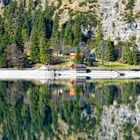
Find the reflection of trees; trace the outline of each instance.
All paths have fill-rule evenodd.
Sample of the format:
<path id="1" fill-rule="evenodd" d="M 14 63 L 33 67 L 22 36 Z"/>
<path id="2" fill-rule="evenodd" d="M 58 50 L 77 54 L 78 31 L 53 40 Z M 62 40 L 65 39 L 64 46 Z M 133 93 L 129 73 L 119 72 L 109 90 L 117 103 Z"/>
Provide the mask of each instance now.
<path id="1" fill-rule="evenodd" d="M 119 98 L 120 90 L 119 92 L 119 87 L 114 85 L 110 85 L 112 86 L 108 85 L 108 86 L 103 84 L 100 86 L 102 87 L 96 88 L 95 94 L 96 92 L 95 96 L 99 102 L 99 104 L 100 106 L 105 105 L 111 105 L 112 104 L 114 100 L 118 100 Z"/>
<path id="2" fill-rule="evenodd" d="M 140 83 L 136 82 L 125 82 L 127 83 L 115 84 L 108 84 L 108 85 L 104 83 L 100 84 L 100 86 L 97 86 L 95 92 L 95 96 L 96 100 L 100 106 L 105 105 L 112 105 L 114 101 L 117 101 L 119 103 L 130 103 L 137 98 L 137 96 L 140 92 Z M 133 100 L 130 100 L 130 96 L 132 96 Z"/>
<path id="3" fill-rule="evenodd" d="M 113 104 L 114 100 L 121 104 L 122 103 L 126 103 L 133 104 L 137 96 L 140 92 L 140 84 L 136 82 L 117 84 L 87 84 L 85 89 L 83 93 L 82 85 L 79 84 L 74 86 L 76 94 L 75 98 L 72 100 L 69 96 L 69 87 L 63 86 L 59 86 L 55 85 L 56 89 L 53 89 L 53 86 L 48 85 L 34 86 L 28 83 L 24 82 L 0 82 L 0 123 L 3 127 L 3 137 L 6 139 L 14 140 L 18 138 L 22 140 L 26 138 L 29 139 L 41 139 L 41 137 L 48 138 L 55 138 L 59 139 L 60 137 L 65 139 L 69 135 L 81 133 L 86 133 L 87 137 L 94 133 L 96 129 L 100 127 L 99 122 L 100 124 L 100 119 L 102 112 L 102 107 L 105 105 L 109 106 Z M 61 95 L 59 92 L 59 88 L 63 89 L 63 93 Z M 58 98 L 54 98 L 54 90 Z M 134 101 L 129 99 L 132 94 Z M 89 95 L 94 92 L 94 96 L 90 97 Z M 30 99 L 27 103 L 25 99 Z M 64 100 L 63 97 L 67 97 L 68 98 Z M 85 100 L 81 100 L 82 97 Z M 57 100 L 57 103 L 53 100 Z M 65 130 L 68 133 L 64 133 Z"/>
<path id="4" fill-rule="evenodd" d="M 5 95 L 5 99 L 8 104 L 15 105 L 19 102 L 20 102 L 20 99 L 21 101 L 24 94 L 23 83 L 21 82 L 8 82 L 7 85 L 7 87 Z"/>

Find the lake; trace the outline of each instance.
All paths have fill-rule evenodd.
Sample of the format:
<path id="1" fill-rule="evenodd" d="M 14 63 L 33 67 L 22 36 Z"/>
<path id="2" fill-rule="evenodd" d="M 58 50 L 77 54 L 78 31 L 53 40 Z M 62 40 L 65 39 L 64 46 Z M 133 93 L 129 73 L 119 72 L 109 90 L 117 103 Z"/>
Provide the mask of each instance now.
<path id="1" fill-rule="evenodd" d="M 66 81 L 51 81 L 47 83 L 41 83 L 41 81 L 0 81 L 0 139 L 5 140 L 73 140 L 91 140 L 95 139 L 104 140 L 116 140 L 121 139 L 125 140 L 140 139 L 140 80 L 132 80 L 94 81 L 72 81 L 68 80 Z"/>

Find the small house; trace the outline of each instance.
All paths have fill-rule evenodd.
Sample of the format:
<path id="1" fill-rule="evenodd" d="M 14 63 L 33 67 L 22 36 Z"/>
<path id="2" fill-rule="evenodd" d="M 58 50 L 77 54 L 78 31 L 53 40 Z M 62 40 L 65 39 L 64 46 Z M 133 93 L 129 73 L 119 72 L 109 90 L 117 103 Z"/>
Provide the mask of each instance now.
<path id="1" fill-rule="evenodd" d="M 79 48 L 74 47 L 72 48 L 70 48 L 70 58 L 71 60 L 75 60 L 77 56 L 77 49 Z M 86 50 L 86 48 L 84 47 L 80 47 L 80 53 L 81 57 L 83 57 Z"/>

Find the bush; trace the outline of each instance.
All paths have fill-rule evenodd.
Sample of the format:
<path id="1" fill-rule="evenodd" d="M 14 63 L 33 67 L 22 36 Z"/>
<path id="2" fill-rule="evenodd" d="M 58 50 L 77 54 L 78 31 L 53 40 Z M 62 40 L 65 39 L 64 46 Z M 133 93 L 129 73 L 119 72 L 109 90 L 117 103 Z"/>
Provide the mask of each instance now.
<path id="1" fill-rule="evenodd" d="M 86 6 L 86 2 L 81 2 L 80 4 L 79 2 L 79 7 Z"/>
<path id="2" fill-rule="evenodd" d="M 7 65 L 6 58 L 5 60 L 5 55 L 1 54 L 0 57 L 0 68 L 5 68 Z"/>
<path id="3" fill-rule="evenodd" d="M 93 3 L 98 1 L 97 0 L 88 0 L 89 3 Z"/>

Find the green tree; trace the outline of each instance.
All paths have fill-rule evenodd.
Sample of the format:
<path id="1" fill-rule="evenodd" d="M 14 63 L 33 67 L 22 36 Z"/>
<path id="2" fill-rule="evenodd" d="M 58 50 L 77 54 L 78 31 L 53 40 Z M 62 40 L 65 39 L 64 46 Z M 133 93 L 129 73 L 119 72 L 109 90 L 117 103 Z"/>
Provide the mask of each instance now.
<path id="1" fill-rule="evenodd" d="M 81 54 L 80 49 L 78 46 L 77 50 L 76 59 L 76 64 L 81 64 L 81 55 L 80 52 Z"/>
<path id="2" fill-rule="evenodd" d="M 8 65 L 7 64 L 6 58 L 4 54 L 0 54 L 0 68 L 4 68 Z"/>
<path id="3" fill-rule="evenodd" d="M 73 37 L 74 39 L 72 31 L 72 24 L 73 23 L 69 22 L 66 27 L 64 35 L 64 41 L 66 45 L 68 45 L 72 46 L 73 42 Z"/>
<path id="4" fill-rule="evenodd" d="M 133 64 L 132 53 L 129 47 L 127 47 L 126 52 L 127 59 L 127 63 L 131 65 Z"/>
<path id="5" fill-rule="evenodd" d="M 105 40 L 103 40 L 103 34 L 102 30 L 99 30 L 99 32 L 96 37 L 95 40 L 96 54 L 97 58 L 101 59 L 102 63 L 102 65 L 104 65 L 104 61 L 106 56 L 106 50 L 105 52 L 106 46 Z"/>
<path id="6" fill-rule="evenodd" d="M 17 30 L 14 30 L 18 27 L 19 23 L 18 19 L 18 15 L 17 8 L 18 10 L 17 2 L 15 1 L 10 1 L 9 5 L 6 9 L 5 7 L 4 14 L 4 18 L 6 19 L 5 22 L 6 29 L 8 36 L 8 44 L 16 43 L 15 42 L 15 38 L 14 34 L 15 36 L 15 31 Z"/>
<path id="7" fill-rule="evenodd" d="M 18 26 L 15 33 L 15 41 L 16 45 L 23 49 L 24 45 L 22 38 L 21 30 L 22 30 L 20 26 Z"/>
<path id="8" fill-rule="evenodd" d="M 49 64 L 50 62 L 50 56 L 49 51 L 49 47 L 46 41 L 45 35 L 42 35 L 41 39 L 40 37 L 40 42 L 39 46 L 40 50 L 40 62 L 43 64 Z"/>
<path id="9" fill-rule="evenodd" d="M 136 65 L 139 63 L 138 56 L 138 52 L 136 46 L 134 46 L 133 49 L 133 64 Z"/>
<path id="10" fill-rule="evenodd" d="M 74 39 L 73 40 L 73 46 L 78 46 L 79 44 L 82 40 L 82 34 L 81 27 L 79 19 L 79 16 L 75 21 L 74 25 L 72 26 Z"/>
<path id="11" fill-rule="evenodd" d="M 113 45 L 110 40 L 107 40 L 106 43 L 106 49 L 105 47 L 106 55 L 106 60 L 109 61 L 114 61 L 115 59 L 115 50 Z"/>
<path id="12" fill-rule="evenodd" d="M 21 31 L 22 39 L 24 43 L 28 41 L 29 41 L 31 32 L 31 18 L 30 14 L 26 13 L 28 14 L 25 14 L 24 22 L 23 22 Z"/>
<path id="13" fill-rule="evenodd" d="M 30 42 L 31 42 L 30 49 L 30 58 L 32 62 L 37 63 L 39 62 L 39 43 L 38 32 L 37 27 L 35 24 L 34 26 L 31 33 Z"/>

